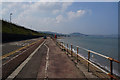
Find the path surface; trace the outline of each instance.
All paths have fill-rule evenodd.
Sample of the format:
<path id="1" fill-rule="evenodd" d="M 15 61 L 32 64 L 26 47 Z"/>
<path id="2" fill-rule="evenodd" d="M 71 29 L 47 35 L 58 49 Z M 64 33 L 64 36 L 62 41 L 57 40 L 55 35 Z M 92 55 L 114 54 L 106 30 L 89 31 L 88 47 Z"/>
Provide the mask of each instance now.
<path id="1" fill-rule="evenodd" d="M 42 39 L 40 38 L 34 38 L 36 39 L 31 39 L 20 41 L 13 42 L 5 43 L 2 44 L 2 54 L 0 57 L 0 60 L 2 60 L 2 64 L 6 64 L 7 60 L 8 61 L 17 55 L 18 55 L 26 50 L 27 49 L 26 45 L 27 46 L 37 41 L 38 40 Z M 2 56 L 4 57 L 2 58 L 1 56 Z M 26 47 L 26 48 L 25 49 L 25 47 Z"/>
<path id="2" fill-rule="evenodd" d="M 2 44 L 2 55 L 4 55 L 13 51 L 20 48 L 25 46 L 37 40 L 37 37 L 36 39 L 32 39 L 20 41 L 13 42 L 5 43 Z"/>
<path id="3" fill-rule="evenodd" d="M 40 49 L 34 54 L 36 55 L 33 55 L 33 57 L 31 59 L 24 67 L 17 76 L 16 78 L 37 78 L 37 75 L 39 71 L 39 68 L 44 64 L 41 62 L 45 61 L 45 58 L 47 49 L 43 44 Z M 40 73 L 43 74 L 45 73 Z M 42 70 L 42 69 L 41 68 L 41 70 Z M 41 72 L 41 71 L 40 70 L 40 72 Z"/>
<path id="4" fill-rule="evenodd" d="M 13 56 L 13 57 L 10 57 L 10 59 L 7 60 L 4 60 L 2 59 L 2 66 L 0 66 L 0 73 L 2 69 L 2 78 L 3 78 L 3 80 L 7 78 L 25 60 L 26 60 L 26 58 L 43 42 L 43 39 L 38 39 L 36 42 L 34 42 L 35 43 L 28 46 L 27 48 L 24 49 L 24 51 L 22 50 L 22 52 L 20 50 L 19 53 L 17 53 L 17 54 L 15 53 L 9 56 Z M 15 56 L 14 54 L 16 54 Z M 1 74 L 0 75 L 1 76 Z M 13 56 L 14 55 L 14 56 Z"/>
<path id="5" fill-rule="evenodd" d="M 49 79 L 58 78 L 83 78 L 85 79 L 86 77 L 84 73 L 75 66 L 74 62 L 70 60 L 70 59 L 65 53 L 65 52 L 60 49 L 51 38 L 48 38 L 42 42 L 38 48 L 36 48 L 36 50 L 32 53 L 31 54 L 28 58 L 15 69 L 8 77 L 9 79 L 9 77 L 17 79 L 36 79 L 51 78 Z"/>
<path id="6" fill-rule="evenodd" d="M 60 47 L 56 46 L 56 45 L 49 37 L 46 41 L 39 49 L 35 54 L 30 60 L 19 73 L 16 77 L 17 78 L 35 78 L 33 79 L 39 78 L 37 79 L 46 78 L 85 78 L 84 74 L 77 69 L 74 64 L 67 56 L 64 52 L 60 51 L 62 50 L 58 48 Z M 49 51 L 48 53 L 48 49 L 49 47 Z"/>
<path id="7" fill-rule="evenodd" d="M 54 40 L 48 39 L 46 43 L 50 50 L 49 53 L 49 61 L 48 74 L 48 78 L 85 78 L 84 74 L 81 72 L 76 68 L 74 63 L 69 59 L 65 53 L 66 52 L 61 51 L 61 49 L 57 46 L 56 45 L 53 41 Z"/>

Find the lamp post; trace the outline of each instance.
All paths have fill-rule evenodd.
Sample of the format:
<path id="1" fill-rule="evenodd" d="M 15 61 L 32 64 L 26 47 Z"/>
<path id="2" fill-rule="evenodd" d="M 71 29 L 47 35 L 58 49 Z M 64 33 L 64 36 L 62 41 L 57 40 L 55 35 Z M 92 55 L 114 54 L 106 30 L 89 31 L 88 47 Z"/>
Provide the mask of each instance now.
<path id="1" fill-rule="evenodd" d="M 11 24 L 11 19 L 12 13 L 10 13 L 10 22 Z"/>

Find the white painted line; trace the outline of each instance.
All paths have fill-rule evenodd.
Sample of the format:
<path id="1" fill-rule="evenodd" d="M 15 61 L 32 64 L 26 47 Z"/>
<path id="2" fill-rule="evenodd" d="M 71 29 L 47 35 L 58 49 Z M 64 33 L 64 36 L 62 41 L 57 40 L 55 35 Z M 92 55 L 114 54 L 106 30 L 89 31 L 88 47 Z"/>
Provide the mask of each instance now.
<path id="1" fill-rule="evenodd" d="M 13 57 L 9 60 L 1 65 L 0 67 L 4 66 L 5 65 L 14 59 L 20 55 L 21 55 L 26 51 L 29 49 L 29 48 L 25 50 L 21 53 Z M 32 47 L 34 47 L 33 45 Z M 17 50 L 17 52 L 18 52 L 18 51 Z M 2 60 L 1 59 L 1 61 L 2 61 Z"/>
<path id="2" fill-rule="evenodd" d="M 1 67 L 7 64 L 8 63 L 20 55 L 21 55 L 26 51 L 29 49 L 29 48 L 25 50 L 21 53 L 15 56 L 3 64 L 2 65 L 2 66 L 0 66 Z M 32 47 L 34 47 L 33 45 Z"/>
<path id="3" fill-rule="evenodd" d="M 2 65 L 2 66 L 0 66 L 1 67 L 7 64 L 8 63 L 20 55 L 29 49 L 29 48 L 25 50 L 21 53 L 15 56 L 3 64 Z M 33 46 L 32 45 L 32 47 L 33 47 Z"/>
<path id="4" fill-rule="evenodd" d="M 49 77 L 48 76 L 48 71 L 47 73 L 48 70 L 49 62 L 48 58 L 49 60 L 49 47 L 45 44 L 44 44 L 48 49 L 47 51 L 46 60 L 45 73 L 45 78 Z"/>
<path id="5" fill-rule="evenodd" d="M 44 43 L 45 41 L 40 45 L 38 45 L 40 46 L 36 49 L 34 51 L 23 63 L 19 66 L 17 68 L 13 73 L 8 76 L 6 80 L 10 79 L 11 77 L 11 79 L 15 78 L 22 69 L 26 64 L 27 62 L 28 64 L 28 62 L 32 57 L 38 50 Z"/>

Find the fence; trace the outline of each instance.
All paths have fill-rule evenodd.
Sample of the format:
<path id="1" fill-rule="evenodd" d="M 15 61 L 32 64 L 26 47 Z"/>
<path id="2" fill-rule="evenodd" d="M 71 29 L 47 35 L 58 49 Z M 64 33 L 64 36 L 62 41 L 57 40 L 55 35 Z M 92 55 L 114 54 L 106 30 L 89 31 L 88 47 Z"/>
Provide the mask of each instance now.
<path id="1" fill-rule="evenodd" d="M 87 61 L 88 65 L 88 73 L 90 71 L 90 67 L 89 69 L 90 64 L 97 68 L 103 72 L 110 76 L 111 80 L 114 79 L 118 80 L 117 79 L 114 75 L 113 72 L 113 62 L 119 63 L 120 65 L 120 61 L 116 60 L 112 58 L 101 54 L 93 51 L 91 50 L 89 50 L 85 48 L 77 46 L 75 46 L 74 49 L 76 47 L 76 51 L 77 51 L 76 53 L 77 57 L 76 55 L 77 60 L 77 64 L 79 59 L 78 57 L 80 57 L 86 61 Z M 110 69 L 109 72 L 97 65 L 90 60 L 91 56 L 90 58 L 91 54 L 91 53 L 99 56 L 109 60 Z M 61 49 L 65 49 L 68 53 L 69 51 L 72 58 L 74 53 L 73 52 L 73 45 L 72 44 L 70 45 L 66 43 L 57 41 L 57 43 L 63 48 Z M 87 60 L 86 58 L 81 56 L 78 51 L 79 51 L 79 49 L 81 49 L 85 51 L 87 51 Z M 69 47 L 70 47 L 70 48 L 69 49 Z"/>

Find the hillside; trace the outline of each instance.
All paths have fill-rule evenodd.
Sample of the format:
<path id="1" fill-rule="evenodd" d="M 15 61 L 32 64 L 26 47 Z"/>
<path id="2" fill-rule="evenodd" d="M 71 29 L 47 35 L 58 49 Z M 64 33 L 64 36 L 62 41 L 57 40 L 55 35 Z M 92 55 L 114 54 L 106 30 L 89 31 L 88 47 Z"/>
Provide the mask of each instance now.
<path id="1" fill-rule="evenodd" d="M 47 31 L 39 31 L 37 32 L 48 34 L 54 36 L 55 34 L 59 37 L 60 36 L 66 36 L 66 34 L 59 33 L 55 32 Z"/>
<path id="2" fill-rule="evenodd" d="M 89 36 L 78 32 L 74 32 L 76 33 L 71 33 L 70 36 Z"/>
<path id="3" fill-rule="evenodd" d="M 2 20 L 0 20 L 1 23 L 2 21 L 2 42 L 7 42 L 16 41 L 28 39 L 40 37 L 47 35 L 49 34 L 41 33 L 40 33 L 36 31 L 29 29 L 19 25 L 13 24 L 15 23 L 10 23 L 6 21 Z"/>
<path id="4" fill-rule="evenodd" d="M 2 19 L 2 33 L 14 34 L 25 35 L 34 35 L 41 36 L 46 35 L 44 33 L 40 33 L 36 31 L 26 28 L 22 26 L 17 25 L 12 23 L 8 23 L 10 22 L 4 21 Z"/>

